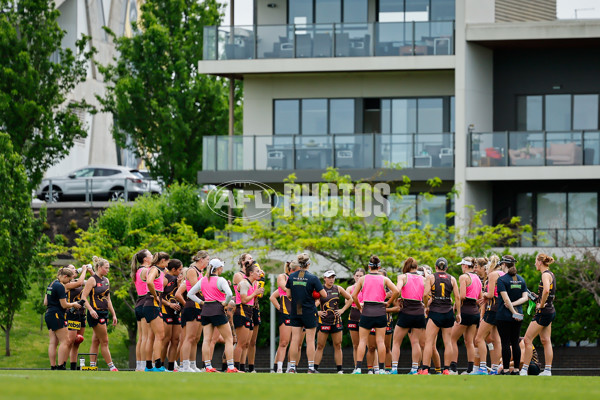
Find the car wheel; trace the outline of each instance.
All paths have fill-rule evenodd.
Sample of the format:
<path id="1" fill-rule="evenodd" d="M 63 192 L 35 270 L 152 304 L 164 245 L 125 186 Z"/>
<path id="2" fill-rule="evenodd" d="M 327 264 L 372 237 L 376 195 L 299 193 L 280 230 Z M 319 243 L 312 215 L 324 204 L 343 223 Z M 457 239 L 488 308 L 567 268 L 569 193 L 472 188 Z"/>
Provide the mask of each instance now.
<path id="1" fill-rule="evenodd" d="M 43 189 L 42 194 L 42 198 L 45 202 L 50 203 L 54 203 L 59 202 L 62 196 L 62 192 L 59 187 L 53 186 L 52 187 L 52 191 L 50 191 L 50 187 L 47 187 Z"/>
<path id="2" fill-rule="evenodd" d="M 117 187 L 119 188 L 115 188 L 111 189 L 109 196 L 109 201 L 116 201 L 125 200 L 124 188 Z"/>

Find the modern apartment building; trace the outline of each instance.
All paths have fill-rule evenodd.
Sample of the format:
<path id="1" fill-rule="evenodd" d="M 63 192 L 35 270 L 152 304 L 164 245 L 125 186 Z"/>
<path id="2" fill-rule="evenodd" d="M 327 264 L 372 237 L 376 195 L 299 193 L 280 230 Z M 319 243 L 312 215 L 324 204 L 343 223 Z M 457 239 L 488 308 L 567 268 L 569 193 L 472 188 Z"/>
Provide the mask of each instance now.
<path id="1" fill-rule="evenodd" d="M 112 61 L 116 54 L 116 50 L 109 35 L 102 29 L 105 25 L 118 35 L 131 35 L 131 22 L 136 20 L 139 13 L 140 0 L 54 0 L 54 5 L 61 12 L 58 21 L 60 27 L 67 32 L 62 41 L 62 48 L 71 48 L 75 53 L 76 47 L 74 43 L 84 35 L 91 37 L 91 45 L 96 48 L 95 61 L 105 65 Z M 82 110 L 78 115 L 87 130 L 88 136 L 75 141 L 74 146 L 67 157 L 52 167 L 46 172 L 46 176 L 66 175 L 75 169 L 92 164 L 99 164 L 136 166 L 136 160 L 130 152 L 118 149 L 112 137 L 112 115 L 105 113 L 91 114 Z M 102 78 L 93 62 L 89 62 L 87 66 L 87 79 L 81 83 L 68 95 L 67 102 L 82 99 L 89 103 L 99 107 L 95 95 L 105 95 L 105 84 Z"/>
<path id="2" fill-rule="evenodd" d="M 200 72 L 244 81 L 244 135 L 205 137 L 199 183 L 218 183 L 249 178 L 277 187 L 293 171 L 299 183 L 318 182 L 329 165 L 356 179 L 399 182 L 404 174 L 412 179 L 414 194 L 403 199 L 415 206 L 415 219 L 427 217 L 431 223 L 444 223 L 444 213 L 451 210 L 463 215 L 466 204 L 487 210 L 487 224 L 499 224 L 517 215 L 545 236 L 545 241 L 523 241 L 522 246 L 568 247 L 600 244 L 599 216 L 600 176 L 600 20 L 557 20 L 555 0 L 253 0 L 253 25 L 205 27 L 203 61 L 198 64 Z M 434 176 L 444 181 L 433 200 L 417 195 Z M 444 196 L 456 184 L 461 194 L 452 202 Z"/>

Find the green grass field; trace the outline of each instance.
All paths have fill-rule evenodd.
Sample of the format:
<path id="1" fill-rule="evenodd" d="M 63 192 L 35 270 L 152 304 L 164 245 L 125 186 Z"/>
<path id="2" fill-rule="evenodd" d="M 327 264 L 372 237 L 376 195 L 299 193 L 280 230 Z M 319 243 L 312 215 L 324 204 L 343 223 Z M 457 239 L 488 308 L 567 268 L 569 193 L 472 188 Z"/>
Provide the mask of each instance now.
<path id="1" fill-rule="evenodd" d="M 160 399 L 213 398 L 276 399 L 325 399 L 330 397 L 340 399 L 355 399 L 362 398 L 366 400 L 402 398 L 408 399 L 415 398 L 477 398 L 510 400 L 600 398 L 600 377 L 530 377 L 508 376 L 483 377 L 477 376 L 394 376 L 364 375 L 360 376 L 328 374 L 314 375 L 299 374 L 295 375 L 283 374 L 214 374 L 162 373 L 159 378 L 156 373 L 134 372 L 99 372 L 37 371 L 15 370 L 11 371 L 0 371 L 1 399 L 48 399 L 64 397 L 70 393 L 88 399 L 137 398 Z"/>

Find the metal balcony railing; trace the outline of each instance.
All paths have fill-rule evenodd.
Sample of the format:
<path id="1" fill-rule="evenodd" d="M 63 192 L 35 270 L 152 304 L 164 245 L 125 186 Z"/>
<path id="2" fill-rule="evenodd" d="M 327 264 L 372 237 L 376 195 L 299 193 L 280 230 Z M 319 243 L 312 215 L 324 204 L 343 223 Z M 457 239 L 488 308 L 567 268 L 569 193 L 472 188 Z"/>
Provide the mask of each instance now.
<path id="1" fill-rule="evenodd" d="M 403 56 L 426 55 L 454 55 L 454 21 L 425 21 L 423 22 L 395 22 L 316 24 L 272 25 L 226 26 L 208 26 L 204 28 L 203 49 L 203 60 L 278 59 L 289 58 L 334 57 Z"/>
<path id="2" fill-rule="evenodd" d="M 469 166 L 474 167 L 507 166 L 560 166 L 583 165 L 600 165 L 600 131 L 567 131 L 559 132 L 539 131 L 511 132 L 505 132 L 471 133 L 469 137 Z"/>
<path id="3" fill-rule="evenodd" d="M 454 168 L 454 133 L 420 134 L 347 134 L 325 135 L 275 135 L 207 136 L 203 137 L 203 171 L 267 170 L 324 169 L 331 167 L 346 169 L 390 168 L 394 165 L 399 165 L 405 168 Z"/>

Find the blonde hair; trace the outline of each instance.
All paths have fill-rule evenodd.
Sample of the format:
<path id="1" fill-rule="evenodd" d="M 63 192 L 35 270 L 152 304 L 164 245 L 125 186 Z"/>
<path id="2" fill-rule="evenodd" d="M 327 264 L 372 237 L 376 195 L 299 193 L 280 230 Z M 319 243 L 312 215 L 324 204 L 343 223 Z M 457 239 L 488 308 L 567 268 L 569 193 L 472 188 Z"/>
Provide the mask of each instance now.
<path id="1" fill-rule="evenodd" d="M 302 253 L 297 256 L 298 262 L 301 268 L 306 269 L 310 264 L 310 258 L 308 254 L 306 253 Z"/>
<path id="2" fill-rule="evenodd" d="M 544 265 L 548 267 L 551 264 L 555 262 L 554 258 L 550 256 L 543 253 L 541 253 L 537 255 L 536 260 L 537 261 L 541 262 Z"/>
<path id="3" fill-rule="evenodd" d="M 57 275 L 57 277 L 63 276 L 67 276 L 70 278 L 74 276 L 74 270 L 68 267 L 62 267 L 58 270 Z"/>
<path id="4" fill-rule="evenodd" d="M 200 250 L 193 256 L 192 256 L 191 260 L 194 262 L 196 262 L 202 259 L 209 257 L 209 253 L 208 252 L 204 250 Z"/>
<path id="5" fill-rule="evenodd" d="M 99 268 L 106 264 L 108 264 L 108 261 L 105 259 L 95 256 L 93 256 L 92 259 L 94 272 L 97 272 Z"/>
<path id="6" fill-rule="evenodd" d="M 494 255 L 491 256 L 489 260 L 489 266 L 487 270 L 488 275 L 497 270 L 499 270 L 502 268 L 501 267 L 498 263 L 500 259 L 499 258 L 498 256 L 494 254 Z"/>

